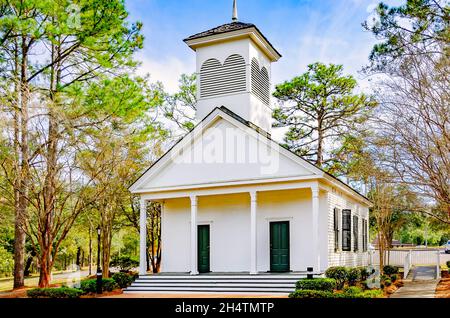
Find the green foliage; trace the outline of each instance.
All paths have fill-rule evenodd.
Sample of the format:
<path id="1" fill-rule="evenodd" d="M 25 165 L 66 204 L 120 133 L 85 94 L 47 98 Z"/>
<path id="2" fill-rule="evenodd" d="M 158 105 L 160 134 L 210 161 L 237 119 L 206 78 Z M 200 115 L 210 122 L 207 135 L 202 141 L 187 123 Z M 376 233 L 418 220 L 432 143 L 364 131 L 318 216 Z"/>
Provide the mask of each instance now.
<path id="1" fill-rule="evenodd" d="M 13 255 L 1 246 L 0 247 L 0 277 L 5 276 L 11 276 L 13 271 L 14 265 Z"/>
<path id="2" fill-rule="evenodd" d="M 301 290 L 314 290 L 329 291 L 333 291 L 336 287 L 336 280 L 331 278 L 318 278 L 314 279 L 303 279 L 299 280 L 296 284 L 296 289 Z"/>
<path id="3" fill-rule="evenodd" d="M 396 282 L 398 279 L 398 275 L 396 274 L 394 274 L 390 276 L 390 278 L 392 282 Z"/>
<path id="4" fill-rule="evenodd" d="M 306 299 L 329 298 L 353 298 L 380 298 L 384 297 L 383 291 L 379 290 L 367 290 L 363 291 L 357 287 L 350 287 L 341 292 L 335 292 L 311 290 L 298 290 L 288 296 L 291 298 L 302 298 Z"/>
<path id="5" fill-rule="evenodd" d="M 97 280 L 95 279 L 88 279 L 90 280 L 85 280 L 81 281 L 81 285 L 80 287 L 83 292 L 83 293 L 87 294 L 88 293 L 96 293 Z M 109 292 L 114 290 L 118 288 L 119 287 L 115 280 L 111 278 L 107 279 L 103 278 L 105 279 L 102 279 L 102 291 L 107 291 Z"/>
<path id="6" fill-rule="evenodd" d="M 288 131 L 285 137 L 286 147 L 312 161 L 326 169 L 332 169 L 334 163 L 342 161 L 335 157 L 324 157 L 325 143 L 332 143 L 338 146 L 347 136 L 347 142 L 350 142 L 349 136 L 358 131 L 362 123 L 366 121 L 369 114 L 376 104 L 372 99 L 363 94 L 356 94 L 352 91 L 358 86 L 356 80 L 351 76 L 343 76 L 343 65 L 315 63 L 308 66 L 307 72 L 284 83 L 276 86 L 274 95 L 281 103 L 281 107 L 274 111 L 273 116 L 276 121 L 275 127 L 287 127 Z M 335 147 L 326 153 L 331 153 L 339 147 Z M 353 145 L 358 144 L 354 141 Z"/>
<path id="7" fill-rule="evenodd" d="M 359 273 L 360 279 L 361 281 L 365 281 L 369 277 L 371 273 L 369 273 L 368 269 L 365 267 L 359 267 L 360 275 Z"/>
<path id="8" fill-rule="evenodd" d="M 357 282 L 361 280 L 361 272 L 360 268 L 349 268 L 347 274 L 347 281 L 350 286 L 355 286 Z"/>
<path id="9" fill-rule="evenodd" d="M 408 55 L 419 48 L 427 51 L 431 53 L 435 52 L 434 48 L 439 44 L 449 43 L 450 39 L 450 30 L 448 22 L 450 18 L 449 8 L 448 4 L 438 3 L 443 1 L 425 0 L 407 0 L 405 4 L 395 7 L 390 7 L 384 3 L 379 4 L 376 10 L 377 16 L 376 23 L 367 20 L 364 24 L 365 29 L 372 32 L 382 42 L 375 45 L 369 58 L 373 62 L 372 69 L 377 70 L 388 68 L 399 58 Z"/>
<path id="10" fill-rule="evenodd" d="M 331 267 L 327 269 L 325 273 L 326 277 L 331 278 L 335 280 L 337 285 L 336 284 L 337 289 L 342 289 L 347 281 L 348 277 L 348 270 L 346 267 L 340 266 L 336 266 L 338 267 Z"/>
<path id="11" fill-rule="evenodd" d="M 113 258 L 111 262 L 111 266 L 120 268 L 120 270 L 124 271 L 128 271 L 134 268 L 139 266 L 139 261 L 136 259 L 132 257 L 128 256 L 124 256 L 118 257 L 118 256 Z"/>
<path id="12" fill-rule="evenodd" d="M 335 298 L 335 294 L 332 294 L 334 293 L 329 291 L 315 290 L 297 290 L 291 294 L 290 293 L 289 298 L 302 298 L 307 299 L 326 298 Z"/>
<path id="13" fill-rule="evenodd" d="M 60 288 L 40 288 L 32 289 L 27 291 L 27 296 L 31 298 L 63 298 L 68 299 L 79 298 L 83 293 L 83 291 L 75 288 L 62 287 Z"/>
<path id="14" fill-rule="evenodd" d="M 450 270 L 450 261 L 447 261 L 446 264 L 448 269 Z"/>
<path id="15" fill-rule="evenodd" d="M 360 287 L 352 286 L 348 287 L 346 287 L 343 289 L 343 293 L 347 296 L 355 296 L 362 293 L 363 291 Z"/>
<path id="16" fill-rule="evenodd" d="M 393 274 L 398 274 L 399 270 L 399 268 L 395 266 L 387 265 L 386 264 L 383 268 L 383 272 L 384 274 L 389 276 Z"/>
<path id="17" fill-rule="evenodd" d="M 134 280 L 134 278 L 133 276 L 126 273 L 116 273 L 112 275 L 112 279 L 116 282 L 119 287 L 123 289 L 126 288 L 131 285 Z"/>
<path id="18" fill-rule="evenodd" d="M 386 279 L 385 281 L 384 279 L 384 286 L 388 287 L 392 285 L 392 281 L 390 279 Z"/>
<path id="19" fill-rule="evenodd" d="M 158 97 L 161 101 L 161 106 L 165 117 L 178 126 L 182 131 L 187 132 L 192 130 L 195 126 L 195 116 L 197 101 L 197 88 L 196 84 L 197 76 L 194 72 L 192 75 L 182 74 L 179 80 L 179 85 L 178 92 L 172 95 L 165 92 L 161 82 L 155 85 L 155 89 L 158 93 Z"/>

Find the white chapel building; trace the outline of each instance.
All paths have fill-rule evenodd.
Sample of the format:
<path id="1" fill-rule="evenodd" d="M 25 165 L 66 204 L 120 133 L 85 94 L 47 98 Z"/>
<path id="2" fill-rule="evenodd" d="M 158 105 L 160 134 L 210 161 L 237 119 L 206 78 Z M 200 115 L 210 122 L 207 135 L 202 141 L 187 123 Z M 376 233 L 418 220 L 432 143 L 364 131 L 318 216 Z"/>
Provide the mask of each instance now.
<path id="1" fill-rule="evenodd" d="M 355 266 L 367 265 L 368 222 L 370 201 L 346 184 L 281 146 L 271 139 L 272 110 L 271 105 L 271 66 L 282 56 L 255 25 L 238 21 L 235 8 L 232 22 L 189 37 L 183 41 L 195 52 L 198 92 L 197 119 L 199 124 L 154 164 L 131 186 L 130 191 L 141 197 L 141 218 L 140 275 L 146 275 L 146 205 L 153 200 L 162 203 L 162 251 L 161 274 L 200 275 L 210 273 L 255 276 L 273 273 L 305 273 L 309 268 L 319 275 L 332 265 Z"/>

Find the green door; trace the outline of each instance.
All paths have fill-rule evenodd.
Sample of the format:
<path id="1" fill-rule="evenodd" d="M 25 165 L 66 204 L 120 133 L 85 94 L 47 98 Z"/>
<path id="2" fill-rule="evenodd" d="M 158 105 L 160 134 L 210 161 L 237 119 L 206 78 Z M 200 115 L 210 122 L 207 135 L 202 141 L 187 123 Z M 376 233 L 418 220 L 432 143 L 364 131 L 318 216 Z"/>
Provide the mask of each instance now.
<path id="1" fill-rule="evenodd" d="M 210 225 L 199 225 L 198 228 L 198 271 L 201 273 L 205 273 L 210 272 Z"/>
<path id="2" fill-rule="evenodd" d="M 289 222 L 271 222 L 270 225 L 270 267 L 271 271 L 276 272 L 286 272 L 290 271 L 290 267 L 289 242 Z"/>

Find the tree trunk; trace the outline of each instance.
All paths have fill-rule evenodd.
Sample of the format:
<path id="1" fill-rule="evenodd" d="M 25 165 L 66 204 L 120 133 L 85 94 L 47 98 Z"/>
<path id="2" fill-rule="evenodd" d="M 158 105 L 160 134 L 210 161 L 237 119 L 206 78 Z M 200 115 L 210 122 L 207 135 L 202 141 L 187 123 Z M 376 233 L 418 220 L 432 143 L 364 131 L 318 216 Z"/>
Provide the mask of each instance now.
<path id="1" fill-rule="evenodd" d="M 17 203 L 15 217 L 15 230 L 14 253 L 14 289 L 19 288 L 24 286 L 24 269 L 25 247 L 26 234 L 25 231 L 25 224 L 27 217 L 27 208 L 28 204 L 27 200 L 28 180 L 29 176 L 28 149 L 28 110 L 29 88 L 27 80 L 27 71 L 28 65 L 27 63 L 28 49 L 24 36 L 22 39 L 21 51 L 20 76 L 20 118 L 20 130 L 21 134 L 20 139 L 20 168 L 18 172 L 19 176 L 18 181 L 19 186 L 17 194 Z"/>
<path id="2" fill-rule="evenodd" d="M 76 264 L 77 266 L 81 267 L 81 247 L 78 247 L 77 249 L 76 260 Z"/>
<path id="3" fill-rule="evenodd" d="M 43 249 L 41 252 L 40 261 L 40 273 L 39 282 L 38 284 L 39 288 L 45 288 L 49 287 L 51 280 L 52 259 L 51 258 L 51 250 L 52 249 L 48 248 L 47 249 Z"/>
<path id="4" fill-rule="evenodd" d="M 321 168 L 322 168 L 323 162 L 323 141 L 324 137 L 323 135 L 322 122 L 320 118 L 318 121 L 318 138 L 317 143 L 318 141 L 317 152 L 317 156 L 316 165 Z"/>
<path id="5" fill-rule="evenodd" d="M 45 215 L 42 236 L 41 253 L 46 265 L 41 267 L 41 274 L 39 286 L 47 287 L 49 282 L 49 276 L 52 268 L 51 253 L 54 239 L 53 234 L 55 211 L 56 197 L 57 159 L 58 137 L 57 129 L 58 124 L 56 118 L 57 114 L 55 110 L 57 103 L 57 84 L 59 81 L 59 76 L 58 71 L 59 65 L 55 64 L 51 69 L 50 78 L 50 104 L 48 107 L 48 121 L 47 146 L 45 158 L 46 168 L 46 173 L 43 190 L 43 211 L 39 211 Z M 55 59 L 59 48 L 53 45 L 52 48 L 52 59 Z"/>
<path id="6" fill-rule="evenodd" d="M 24 271 L 24 276 L 26 277 L 30 275 L 30 269 L 33 261 L 33 257 L 31 254 L 27 259 L 27 260 Z"/>
<path id="7" fill-rule="evenodd" d="M 89 228 L 89 254 L 88 258 L 89 266 L 89 276 L 93 275 L 92 274 L 92 227 L 90 223 Z"/>

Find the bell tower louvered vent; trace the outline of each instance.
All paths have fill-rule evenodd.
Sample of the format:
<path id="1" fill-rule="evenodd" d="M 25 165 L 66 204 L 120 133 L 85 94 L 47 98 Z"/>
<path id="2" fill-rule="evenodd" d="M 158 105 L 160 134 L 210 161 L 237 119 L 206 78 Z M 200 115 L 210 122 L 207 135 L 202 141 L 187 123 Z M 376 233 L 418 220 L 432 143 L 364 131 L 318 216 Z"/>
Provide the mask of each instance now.
<path id="1" fill-rule="evenodd" d="M 216 59 L 209 59 L 203 63 L 200 73 L 200 98 L 206 98 L 221 95 L 234 93 L 245 92 L 246 90 L 246 64 L 244 58 L 237 54 L 233 54 L 226 59 L 223 65 Z"/>
<path id="2" fill-rule="evenodd" d="M 237 21 L 237 11 L 233 16 L 233 22 L 221 25 L 206 31 L 198 33 L 189 37 L 184 40 L 187 45 L 196 52 L 197 95 L 196 118 L 198 122 L 202 120 L 216 108 L 225 107 L 244 120 L 258 127 L 262 130 L 270 134 L 272 126 L 272 113 L 270 91 L 271 65 L 282 57 L 279 53 L 254 24 Z"/>
<path id="3" fill-rule="evenodd" d="M 251 67 L 251 77 L 252 93 L 260 99 L 264 104 L 269 105 L 270 103 L 270 88 L 269 75 L 267 69 L 264 67 L 260 68 L 258 61 L 253 57 Z"/>

